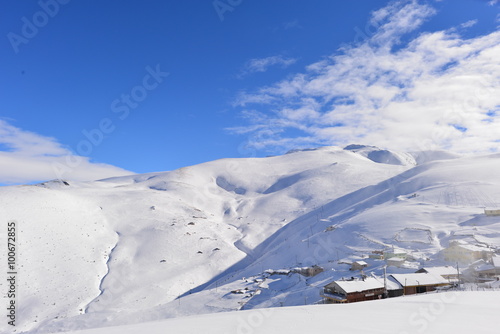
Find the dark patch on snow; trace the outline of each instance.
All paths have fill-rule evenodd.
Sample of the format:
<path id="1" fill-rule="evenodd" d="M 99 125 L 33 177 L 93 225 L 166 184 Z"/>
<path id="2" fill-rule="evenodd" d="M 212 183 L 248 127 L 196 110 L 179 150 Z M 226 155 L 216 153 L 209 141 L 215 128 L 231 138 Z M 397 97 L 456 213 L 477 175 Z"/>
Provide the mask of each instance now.
<path id="1" fill-rule="evenodd" d="M 284 177 L 280 179 L 276 182 L 270 187 L 263 192 L 263 194 L 269 194 L 282 190 L 291 186 L 301 180 L 301 174 L 297 174 L 285 177 Z"/>
<path id="2" fill-rule="evenodd" d="M 246 193 L 246 189 L 242 188 L 243 187 L 238 187 L 230 183 L 228 180 L 221 176 L 220 176 L 216 178 L 216 184 L 223 189 L 229 192 L 233 192 L 239 195 L 243 195 Z"/>

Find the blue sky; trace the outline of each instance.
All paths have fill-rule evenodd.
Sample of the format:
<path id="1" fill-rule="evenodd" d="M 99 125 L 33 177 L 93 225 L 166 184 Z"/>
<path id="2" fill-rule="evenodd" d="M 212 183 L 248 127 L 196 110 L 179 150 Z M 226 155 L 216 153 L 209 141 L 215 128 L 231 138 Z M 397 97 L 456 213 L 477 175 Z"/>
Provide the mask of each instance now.
<path id="1" fill-rule="evenodd" d="M 16 1 L 2 1 L 0 13 L 0 60 L 0 184 L 27 183 L 56 178 L 86 180 L 126 174 L 170 170 L 219 158 L 259 156 L 282 153 L 292 148 L 357 142 L 404 150 L 442 148 L 457 151 L 495 151 L 498 143 L 500 101 L 494 91 L 499 86 L 498 50 L 499 2 L 484 0 L 400 1 L 359 0 L 349 1 L 180 0 L 162 1 L 90 1 L 64 0 Z"/>

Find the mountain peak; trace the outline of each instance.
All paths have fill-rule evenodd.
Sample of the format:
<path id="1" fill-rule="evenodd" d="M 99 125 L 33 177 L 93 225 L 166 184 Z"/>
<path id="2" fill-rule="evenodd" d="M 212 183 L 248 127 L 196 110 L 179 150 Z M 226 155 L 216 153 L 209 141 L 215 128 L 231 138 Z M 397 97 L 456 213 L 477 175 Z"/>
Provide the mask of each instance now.
<path id="1" fill-rule="evenodd" d="M 358 154 L 374 162 L 379 163 L 394 165 L 409 166 L 414 166 L 418 164 L 415 159 L 410 153 L 399 152 L 383 149 L 373 146 L 356 144 L 352 144 L 345 147 L 344 146 L 344 150 L 350 151 Z"/>

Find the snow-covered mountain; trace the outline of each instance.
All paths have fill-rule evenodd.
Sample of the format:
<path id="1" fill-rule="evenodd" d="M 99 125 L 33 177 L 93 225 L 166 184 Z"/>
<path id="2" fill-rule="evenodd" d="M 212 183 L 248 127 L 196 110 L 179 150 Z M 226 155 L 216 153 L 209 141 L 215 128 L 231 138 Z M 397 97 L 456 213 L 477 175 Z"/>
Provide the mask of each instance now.
<path id="1" fill-rule="evenodd" d="M 500 207 L 500 154 L 468 157 L 439 151 L 410 153 L 395 152 L 369 146 L 351 145 L 345 148 L 329 147 L 298 151 L 275 157 L 219 160 L 168 172 L 143 174 L 89 182 L 51 181 L 36 185 L 0 187 L 1 221 L 16 221 L 18 225 L 19 271 L 17 330 L 41 333 L 135 323 L 187 315 L 266 307 L 314 304 L 320 300 L 319 288 L 332 280 L 349 274 L 349 263 L 357 259 L 365 259 L 370 252 L 395 247 L 405 250 L 412 257 L 405 265 L 408 270 L 434 263 L 443 264 L 440 252 L 451 240 L 460 239 L 491 249 L 500 246 L 500 218 L 484 216 L 484 207 Z M 310 278 L 292 272 L 315 264 L 326 270 Z M 380 274 L 384 263 L 369 260 L 366 272 Z M 7 283 L 1 280 L 0 287 L 4 291 Z M 7 329 L 2 322 L 0 332 Z"/>

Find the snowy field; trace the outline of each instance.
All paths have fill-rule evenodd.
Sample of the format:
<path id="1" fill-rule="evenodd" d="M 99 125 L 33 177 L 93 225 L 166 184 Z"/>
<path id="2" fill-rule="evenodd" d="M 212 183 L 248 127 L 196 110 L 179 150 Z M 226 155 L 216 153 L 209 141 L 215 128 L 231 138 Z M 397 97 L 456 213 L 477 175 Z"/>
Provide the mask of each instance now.
<path id="1" fill-rule="evenodd" d="M 404 328 L 415 307 L 430 305 L 433 295 L 383 301 L 367 313 L 364 305 L 301 307 L 321 302 L 320 289 L 333 280 L 352 276 L 349 263 L 362 259 L 367 262 L 366 275 L 381 275 L 386 261 L 367 257 L 374 252 L 398 247 L 409 255 L 401 268 L 388 267 L 390 273 L 410 273 L 423 266 L 456 265 L 443 260 L 441 253 L 453 239 L 471 243 L 494 251 L 500 246 L 500 218 L 484 216 L 484 207 L 500 207 L 500 155 L 462 157 L 444 152 L 399 153 L 365 146 L 352 146 L 347 149 L 332 147 L 299 151 L 276 157 L 245 159 L 224 159 L 168 172 L 135 175 L 90 182 L 46 182 L 42 184 L 0 188 L 0 219 L 5 222 L 16 221 L 19 228 L 17 332 L 46 333 L 114 326 L 139 324 L 145 322 L 196 315 L 197 323 L 207 324 L 214 319 L 231 334 L 245 310 L 259 313 L 270 307 L 275 313 L 261 330 L 306 326 L 298 322 L 281 322 L 283 318 L 302 319 L 310 326 L 338 327 L 364 324 L 350 310 L 364 310 L 368 328 L 382 317 L 386 327 L 391 319 Z M 456 326 L 445 317 L 454 310 L 478 319 L 490 313 L 480 311 L 473 297 L 464 297 L 447 306 L 443 321 L 434 321 L 432 326 Z M 320 265 L 325 270 L 312 278 L 300 275 L 293 269 Z M 163 323 L 174 328 L 194 326 L 187 317 Z M 481 294 L 480 302 L 488 309 L 496 307 L 490 298 L 499 294 Z M 0 326 L 1 333 L 11 331 L 4 321 Z M 378 305 L 388 305 L 391 311 L 384 312 Z M 7 282 L 1 279 L 0 287 L 4 292 Z M 236 311 L 225 314 L 199 315 Z M 152 325 L 151 332 L 161 329 Z"/>
<path id="2" fill-rule="evenodd" d="M 127 326 L 113 327 L 82 331 L 66 332 L 73 334 L 162 334 L 166 333 L 187 334 L 203 333 L 210 334 L 268 334 L 283 333 L 292 334 L 315 333 L 347 333 L 351 334 L 380 333 L 408 334 L 413 333 L 498 333 L 500 329 L 497 319 L 500 309 L 500 292 L 448 292 L 398 298 L 349 304 L 303 306 L 265 309 L 187 317 Z"/>

